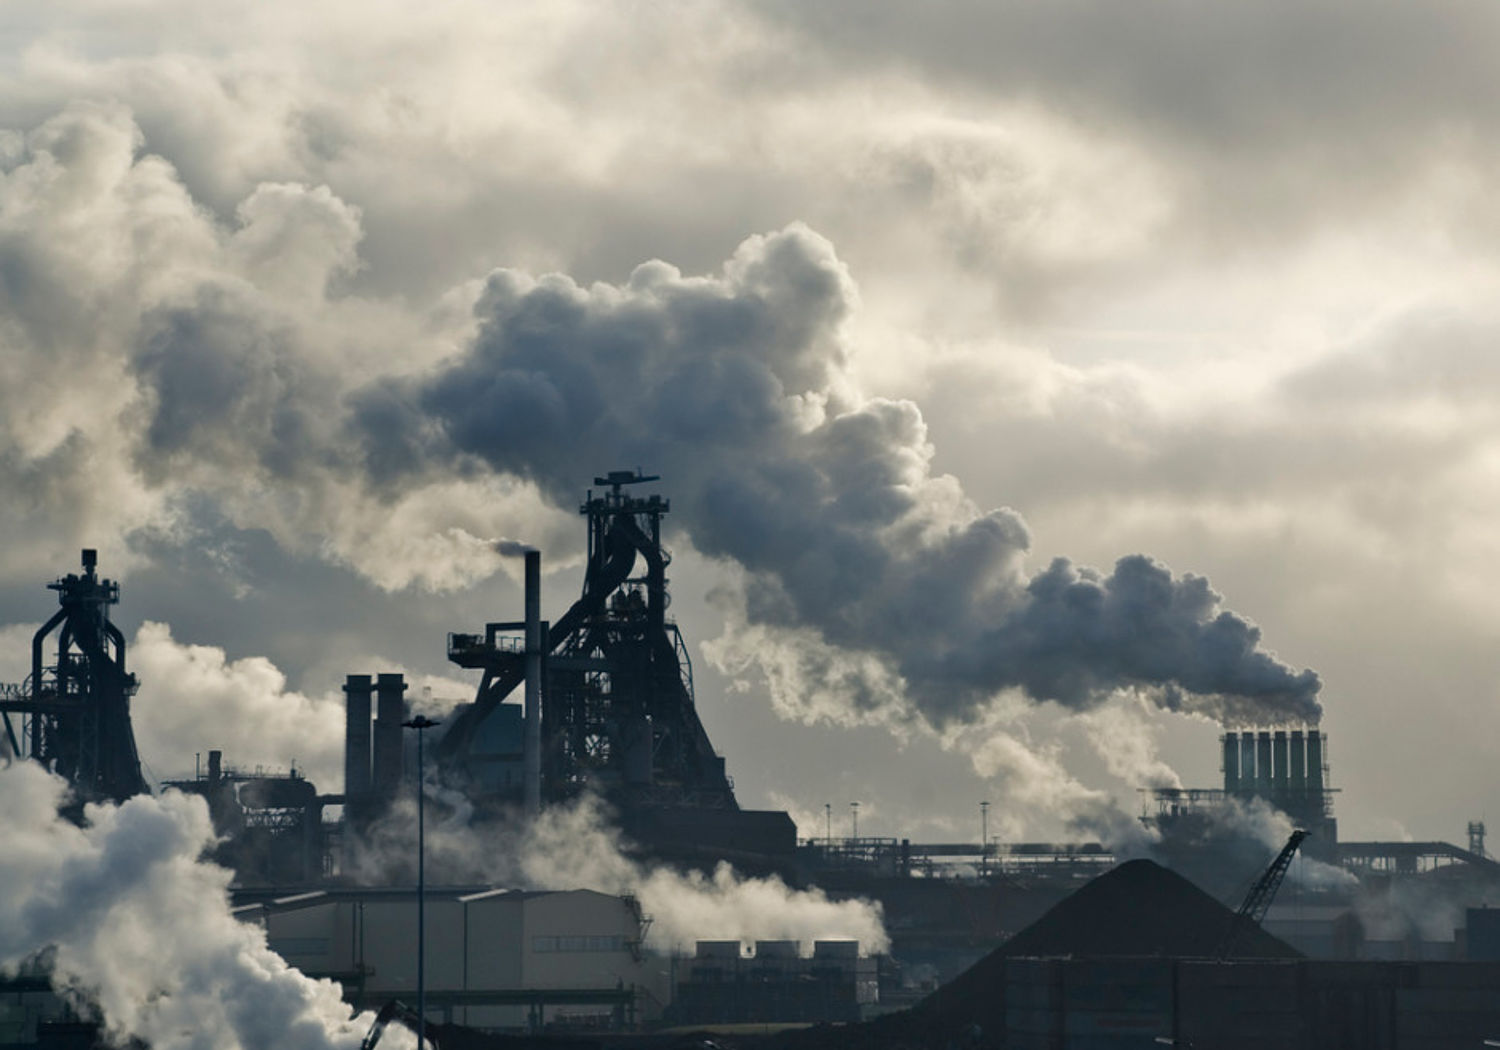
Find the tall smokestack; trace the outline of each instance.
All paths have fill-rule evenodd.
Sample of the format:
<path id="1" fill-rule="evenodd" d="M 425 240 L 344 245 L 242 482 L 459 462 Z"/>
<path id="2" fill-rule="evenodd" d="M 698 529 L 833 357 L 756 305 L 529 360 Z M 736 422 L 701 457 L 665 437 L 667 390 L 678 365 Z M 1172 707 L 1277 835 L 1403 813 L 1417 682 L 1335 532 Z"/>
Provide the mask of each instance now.
<path id="1" fill-rule="evenodd" d="M 1224 792 L 1231 795 L 1238 792 L 1240 779 L 1238 734 L 1232 732 L 1226 732 L 1222 738 L 1223 754 Z"/>
<path id="2" fill-rule="evenodd" d="M 1255 741 L 1253 732 L 1245 731 L 1240 736 L 1239 791 L 1244 794 L 1254 793 L 1256 768 L 1255 759 Z"/>
<path id="3" fill-rule="evenodd" d="M 1289 790 L 1288 741 L 1286 730 L 1276 730 L 1273 735 L 1272 758 L 1272 796 L 1278 799 L 1285 798 Z"/>
<path id="4" fill-rule="evenodd" d="M 1299 801 L 1305 798 L 1307 789 L 1306 741 L 1302 730 L 1293 730 L 1290 735 L 1290 766 L 1289 789 L 1292 798 Z"/>
<path id="5" fill-rule="evenodd" d="M 1324 790 L 1323 761 L 1324 738 L 1318 730 L 1314 729 L 1307 732 L 1307 792 L 1309 796 L 1321 795 Z"/>
<path id="6" fill-rule="evenodd" d="M 543 646 L 540 613 L 540 551 L 528 550 L 524 555 L 525 675 L 523 766 L 525 807 L 528 814 L 534 817 L 539 814 L 541 798 L 541 667 Z"/>
<path id="7" fill-rule="evenodd" d="M 371 675 L 347 675 L 343 689 L 346 695 L 346 727 L 344 792 L 347 806 L 369 794 L 371 775 L 371 707 L 372 685 Z"/>
<path id="8" fill-rule="evenodd" d="M 1255 793 L 1264 799 L 1270 797 L 1272 784 L 1272 743 L 1270 731 L 1260 730 L 1256 736 L 1257 772 L 1255 786 Z"/>
<path id="9" fill-rule="evenodd" d="M 407 718 L 403 696 L 406 689 L 403 674 L 379 674 L 376 683 L 377 710 L 374 733 L 373 791 L 384 802 L 394 799 L 399 790 L 403 774 L 402 723 Z"/>

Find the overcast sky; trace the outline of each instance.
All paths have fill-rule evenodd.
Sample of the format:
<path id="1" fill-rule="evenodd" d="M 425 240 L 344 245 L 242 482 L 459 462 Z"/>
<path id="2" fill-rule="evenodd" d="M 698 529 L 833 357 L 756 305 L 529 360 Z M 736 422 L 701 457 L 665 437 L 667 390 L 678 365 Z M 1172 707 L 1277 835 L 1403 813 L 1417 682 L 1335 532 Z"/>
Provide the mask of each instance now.
<path id="1" fill-rule="evenodd" d="M 222 747 L 231 763 L 298 766 L 337 790 L 343 674 L 402 669 L 443 699 L 472 688 L 444 659 L 445 634 L 518 615 L 517 567 L 494 553 L 499 538 L 542 547 L 551 618 L 577 594 L 584 536 L 576 505 L 595 472 L 642 466 L 673 501 L 673 609 L 693 650 L 700 711 L 747 807 L 785 806 L 814 834 L 829 803 L 840 833 L 858 799 L 862 834 L 977 838 L 982 798 L 999 834 L 1039 838 L 1110 826 L 1149 783 L 1218 784 L 1217 718 L 1307 721 L 1322 706 L 1343 837 L 1462 839 L 1466 820 L 1497 816 L 1500 452 L 1500 212 L 1491 186 L 1500 134 L 1500 13 L 1485 3 L 822 3 L 332 3 L 58 0 L 8 6 L 0 56 L 0 680 L 25 675 L 27 637 L 54 602 L 43 586 L 92 545 L 125 592 L 117 618 L 133 640 L 141 755 L 158 778 L 192 771 L 194 753 Z"/>

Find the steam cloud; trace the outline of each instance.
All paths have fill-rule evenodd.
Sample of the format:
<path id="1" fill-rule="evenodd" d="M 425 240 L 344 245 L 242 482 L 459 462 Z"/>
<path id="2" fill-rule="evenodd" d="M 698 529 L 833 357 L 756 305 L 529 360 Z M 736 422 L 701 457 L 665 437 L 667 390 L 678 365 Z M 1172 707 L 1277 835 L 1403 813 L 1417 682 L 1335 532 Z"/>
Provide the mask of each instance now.
<path id="1" fill-rule="evenodd" d="M 805 949 L 818 939 L 858 939 L 864 952 L 884 952 L 890 947 L 879 904 L 863 900 L 830 900 L 822 890 L 794 890 L 778 878 L 742 877 L 722 862 L 711 875 L 643 863 L 628 856 L 615 829 L 596 800 L 586 797 L 570 807 L 551 807 L 525 827 L 486 827 L 481 836 L 468 825 L 469 809 L 461 796 L 429 783 L 427 792 L 451 807 L 451 818 L 426 828 L 427 865 L 436 878 L 458 882 L 477 881 L 551 890 L 583 888 L 605 893 L 634 895 L 652 920 L 647 943 L 662 951 L 688 949 L 696 939 L 787 939 L 799 941 Z M 353 875 L 382 885 L 410 877 L 410 845 L 416 834 L 415 800 L 405 795 L 365 838 Z"/>
<path id="2" fill-rule="evenodd" d="M 195 203 L 164 159 L 138 155 L 144 138 L 123 107 L 74 105 L 20 142 L 0 198 L 0 247 L 8 260 L 1 304 L 7 354 L 56 379 L 0 394 L 6 443 L 21 452 L 0 462 L 1 479 L 32 491 L 37 475 L 70 480 L 45 498 L 69 504 L 71 525 L 192 535 L 192 506 L 205 501 L 240 528 L 265 528 L 283 545 L 354 566 L 384 586 L 463 587 L 503 566 L 494 536 L 529 535 L 550 546 L 559 509 L 575 503 L 581 479 L 623 463 L 650 467 L 674 501 L 673 527 L 735 574 L 725 605 L 732 629 L 711 652 L 729 671 L 765 676 L 783 712 L 807 719 L 918 721 L 937 727 L 971 720 L 1007 689 L 1082 710 L 1123 689 L 1163 706 L 1230 721 L 1317 721 L 1319 680 L 1264 650 L 1257 627 L 1226 609 L 1207 581 L 1132 555 L 1104 574 L 1060 559 L 1033 576 L 1024 567 L 1030 534 L 1016 511 L 979 509 L 952 477 L 935 474 L 924 420 L 915 403 L 865 396 L 851 378 L 845 323 L 857 307 L 855 284 L 829 242 L 802 224 L 744 241 L 716 276 L 688 277 L 664 262 L 643 263 L 619 286 L 498 270 L 482 284 L 469 322 L 454 323 L 451 302 L 427 317 L 333 291 L 357 262 L 362 216 L 324 187 L 266 183 L 245 198 L 228 230 Z M 90 254 L 72 252 L 78 229 L 89 230 Z"/>
<path id="3" fill-rule="evenodd" d="M 83 828 L 57 817 L 67 789 L 63 781 L 30 762 L 10 762 L 0 769 L 0 839 L 6 843 L 0 859 L 0 971 L 11 972 L 41 956 L 50 965 L 53 984 L 83 1006 L 96 1006 L 113 1041 L 137 1038 L 156 1050 L 183 1048 L 234 1050 L 347 1050 L 357 1047 L 372 1018 L 352 1016 L 333 982 L 310 980 L 267 948 L 262 930 L 236 921 L 229 911 L 226 890 L 231 873 L 196 859 L 215 839 L 204 801 L 172 791 L 158 798 L 139 796 L 119 806 L 90 805 Z"/>
<path id="4" fill-rule="evenodd" d="M 1032 578 L 1022 568 L 1030 537 L 1019 515 L 1005 508 L 981 514 L 950 477 L 934 476 L 922 413 L 910 402 L 861 397 L 848 380 L 842 325 L 856 304 L 853 282 L 829 243 L 805 226 L 795 226 L 744 242 L 717 278 L 688 278 L 660 261 L 639 266 L 625 285 L 582 288 L 565 277 L 532 278 L 508 271 L 492 275 L 477 308 L 481 329 L 469 349 L 420 380 L 363 394 L 356 403 L 377 405 L 384 443 L 401 433 L 402 462 L 428 464 L 446 457 L 477 457 L 502 474 L 528 478 L 559 505 L 575 499 L 579 483 L 598 463 L 648 463 L 670 481 L 677 518 L 699 550 L 744 568 L 740 607 L 748 627 L 764 630 L 752 653 L 799 634 L 856 659 L 841 691 L 848 707 L 878 706 L 896 694 L 911 698 L 931 723 L 965 719 L 1002 689 L 1086 708 L 1119 689 L 1143 690 L 1164 707 L 1202 712 L 1226 720 L 1317 720 L 1319 680 L 1311 671 L 1295 672 L 1261 648 L 1258 628 L 1221 607 L 1221 598 L 1201 576 L 1177 577 L 1144 555 L 1122 558 L 1108 576 L 1060 559 Z M 793 673 L 787 688 L 802 689 L 818 674 Z"/>

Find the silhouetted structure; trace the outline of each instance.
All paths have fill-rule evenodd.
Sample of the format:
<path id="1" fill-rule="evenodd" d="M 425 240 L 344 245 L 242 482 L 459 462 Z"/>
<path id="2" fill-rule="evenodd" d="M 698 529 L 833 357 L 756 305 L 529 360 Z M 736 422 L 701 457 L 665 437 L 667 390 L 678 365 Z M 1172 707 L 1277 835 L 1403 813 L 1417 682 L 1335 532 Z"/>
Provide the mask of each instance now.
<path id="1" fill-rule="evenodd" d="M 488 623 L 484 634 L 450 634 L 447 654 L 455 664 L 484 671 L 474 702 L 457 710 L 437 749 L 449 781 L 459 781 L 482 809 L 568 801 L 589 790 L 606 799 L 618 812 L 622 828 L 638 843 L 685 860 L 738 859 L 756 867 L 754 857 L 778 856 L 789 863 L 795 848 L 795 826 L 784 812 L 741 812 L 722 758 L 715 752 L 696 710 L 689 654 L 676 624 L 667 618 L 669 554 L 662 545 L 662 520 L 671 504 L 659 495 L 632 496 L 625 487 L 658 480 L 635 471 L 615 471 L 594 481 L 609 488 L 597 497 L 591 489 L 580 509 L 588 524 L 588 557 L 581 597 L 551 627 L 539 619 L 539 554 L 527 552 L 527 620 Z M 540 699 L 521 708 L 501 703 L 525 680 L 530 663 Z"/>
<path id="2" fill-rule="evenodd" d="M 566 800 L 590 787 L 626 808 L 649 805 L 737 809 L 722 757 L 716 755 L 696 712 L 688 654 L 676 624 L 666 619 L 668 554 L 661 544 L 661 520 L 670 502 L 657 495 L 639 498 L 624 493 L 624 486 L 658 480 L 638 473 L 617 471 L 595 481 L 610 490 L 597 498 L 591 490 L 580 510 L 588 519 L 588 558 L 582 596 L 547 632 L 543 647 L 545 684 L 541 716 L 541 791 L 546 802 Z M 485 671 L 475 702 L 454 719 L 438 751 L 451 765 L 466 759 L 480 726 L 524 678 L 526 647 L 501 632 L 522 629 L 522 623 L 494 623 L 484 635 L 451 635 L 448 655 L 458 665 Z M 638 562 L 644 562 L 645 575 L 633 576 Z"/>
<path id="3" fill-rule="evenodd" d="M 119 584 L 96 574 L 97 551 L 82 550 L 82 574 L 70 574 L 46 586 L 58 592 L 61 608 L 36 632 L 32 644 L 32 671 L 24 687 L 7 689 L 0 701 L 6 744 L 12 753 L 33 759 L 69 781 L 78 803 L 101 800 L 120 801 L 148 790 L 142 775 L 130 718 L 130 702 L 138 683 L 126 666 L 126 644 L 121 631 L 109 620 L 109 607 L 119 602 Z M 55 649 L 49 663 L 46 641 L 55 633 Z"/>
<path id="4" fill-rule="evenodd" d="M 319 795 L 314 784 L 293 769 L 289 774 L 247 773 L 225 766 L 220 750 L 209 751 L 207 771 L 191 780 L 167 781 L 165 785 L 206 799 L 216 832 L 221 838 L 212 851 L 212 859 L 235 872 L 235 886 L 301 886 L 319 882 L 326 874 L 330 866 L 322 819 L 323 806 L 340 802 L 341 796 Z"/>

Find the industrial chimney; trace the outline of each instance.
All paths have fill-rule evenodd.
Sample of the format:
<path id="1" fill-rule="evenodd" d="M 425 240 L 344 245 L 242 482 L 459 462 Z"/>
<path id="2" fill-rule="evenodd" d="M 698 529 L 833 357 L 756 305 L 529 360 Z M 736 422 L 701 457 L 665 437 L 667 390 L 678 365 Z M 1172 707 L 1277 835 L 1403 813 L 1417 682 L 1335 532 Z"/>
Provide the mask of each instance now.
<path id="1" fill-rule="evenodd" d="M 524 594 L 525 667 L 523 766 L 525 808 L 528 815 L 535 817 L 540 813 L 541 793 L 541 667 L 544 645 L 540 609 L 540 551 L 527 550 L 524 557 Z"/>
<path id="2" fill-rule="evenodd" d="M 1253 732 L 1245 731 L 1240 736 L 1239 790 L 1243 794 L 1252 794 L 1255 789 L 1255 737 Z"/>
<path id="3" fill-rule="evenodd" d="M 1307 732 L 1307 792 L 1310 797 L 1321 796 L 1324 791 L 1323 762 L 1323 736 L 1318 730 L 1314 729 Z"/>
<path id="4" fill-rule="evenodd" d="M 369 794 L 371 777 L 371 726 L 372 680 L 370 675 L 349 674 L 343 688 L 346 695 L 346 732 L 344 789 L 346 805 L 352 805 Z"/>
<path id="5" fill-rule="evenodd" d="M 1222 738 L 1223 754 L 1224 790 L 1226 794 L 1232 795 L 1238 792 L 1240 781 L 1238 733 L 1232 732 L 1226 732 Z"/>
<path id="6" fill-rule="evenodd" d="M 1289 792 L 1290 777 L 1289 772 L 1288 739 L 1286 730 L 1278 730 L 1273 733 L 1272 750 L 1272 797 L 1278 800 L 1284 800 Z"/>
<path id="7" fill-rule="evenodd" d="M 403 695 L 407 687 L 401 674 L 382 673 L 376 679 L 376 718 L 374 726 L 373 771 L 373 792 L 381 802 L 388 803 L 398 795 L 403 773 L 402 723 L 406 720 L 406 709 Z"/>

